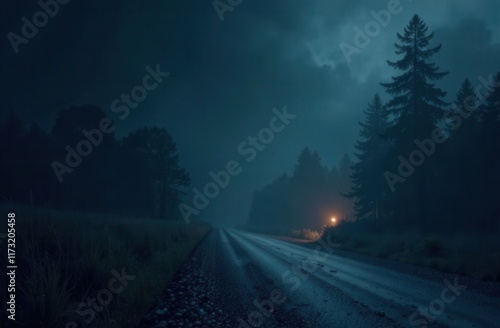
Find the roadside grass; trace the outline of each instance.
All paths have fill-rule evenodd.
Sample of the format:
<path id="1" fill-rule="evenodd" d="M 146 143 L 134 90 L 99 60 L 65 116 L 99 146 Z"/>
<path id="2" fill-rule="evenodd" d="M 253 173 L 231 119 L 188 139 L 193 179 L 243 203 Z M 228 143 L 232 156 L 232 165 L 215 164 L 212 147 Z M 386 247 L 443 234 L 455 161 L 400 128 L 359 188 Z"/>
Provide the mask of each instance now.
<path id="1" fill-rule="evenodd" d="M 1 206 L 1 213 L 15 212 L 16 216 L 16 246 L 17 278 L 16 298 L 17 308 L 16 319 L 21 324 L 28 327 L 136 327 L 155 301 L 155 297 L 165 289 L 174 274 L 192 250 L 211 228 L 208 224 L 194 223 L 187 225 L 183 222 L 66 211 L 43 208 L 19 207 L 9 207 Z M 100 292 L 109 289 L 108 284 L 114 277 L 113 270 L 121 274 L 122 270 L 133 277 L 120 293 Z M 99 298 L 107 303 L 107 295 L 112 295 L 108 304 L 95 311 L 88 304 L 88 298 Z M 5 279 L 5 272 L 1 272 L 7 266 L 1 265 L 0 272 Z M 86 326 L 85 320 L 91 320 Z M 122 286 L 116 282 L 115 287 Z"/>
<path id="2" fill-rule="evenodd" d="M 291 237 L 308 240 L 312 241 L 316 241 L 317 240 L 321 237 L 321 233 L 317 231 L 310 229 L 301 229 L 299 230 L 292 230 L 289 234 L 290 238 Z"/>
<path id="3" fill-rule="evenodd" d="M 321 231 L 318 231 L 310 229 L 292 229 L 284 227 L 278 226 L 241 226 L 237 228 L 254 233 L 264 234 L 273 236 L 288 237 L 306 240 L 311 241 L 315 241 L 321 237 Z"/>
<path id="4" fill-rule="evenodd" d="M 355 221 L 334 227 L 325 228 L 322 235 L 324 239 L 329 237 L 331 242 L 340 243 L 340 249 L 357 252 L 374 256 L 431 268 L 441 271 L 455 273 L 487 281 L 495 281 L 500 282 L 500 240 L 498 233 L 494 232 L 490 233 L 445 233 L 423 234 L 415 230 L 398 232 L 367 227 L 357 228 Z"/>

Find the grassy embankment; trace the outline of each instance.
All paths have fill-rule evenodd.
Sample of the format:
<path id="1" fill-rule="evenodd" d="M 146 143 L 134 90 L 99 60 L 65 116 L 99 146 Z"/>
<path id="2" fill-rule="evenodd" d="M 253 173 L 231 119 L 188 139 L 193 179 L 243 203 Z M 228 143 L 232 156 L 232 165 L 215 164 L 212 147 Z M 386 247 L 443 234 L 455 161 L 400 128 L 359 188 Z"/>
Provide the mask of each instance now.
<path id="1" fill-rule="evenodd" d="M 20 207 L 1 207 L 4 225 L 0 231 L 4 232 L 7 228 L 7 213 L 16 212 L 16 236 L 17 286 L 16 290 L 17 306 L 16 320 L 28 327 L 83 327 L 84 320 L 91 320 L 89 327 L 137 327 L 139 321 L 153 304 L 156 296 L 166 287 L 173 275 L 187 257 L 191 251 L 211 228 L 206 224 L 156 220 L 143 218 L 129 218 L 109 215 Z M 130 277 L 125 285 L 115 282 L 115 291 L 124 286 L 120 292 L 110 292 L 109 282 L 114 278 L 113 270 L 121 274 L 123 268 Z M 92 311 L 87 299 L 100 298 L 107 304 L 109 295 L 113 296 L 105 307 L 97 300 L 98 310 Z M 84 315 L 77 314 L 78 306 Z M 92 320 L 91 311 L 96 314 Z M 0 261 L 5 262 L 5 254 Z M 6 268 L 2 264 L 0 272 Z M 72 320 L 76 325 L 68 324 Z"/>
<path id="2" fill-rule="evenodd" d="M 342 249 L 431 268 L 446 272 L 451 272 L 483 280 L 500 282 L 500 236 L 499 232 L 483 233 L 476 232 L 444 233 L 421 233 L 416 230 L 401 232 L 382 231 L 372 224 L 364 224 L 360 222 L 347 222 L 337 226 L 324 229 L 322 238 L 329 237 L 331 242 L 340 244 Z"/>
<path id="3" fill-rule="evenodd" d="M 326 227 L 321 231 L 315 231 L 310 229 L 294 230 L 283 227 L 243 227 L 248 231 L 269 235 L 290 237 L 313 241 L 319 238 L 328 238 L 331 243 L 340 244 L 340 249 L 388 259 L 425 267 L 429 267 L 441 271 L 454 273 L 483 280 L 500 282 L 500 232 L 482 233 L 476 232 L 464 233 L 422 233 L 415 230 L 400 232 L 390 231 L 379 226 L 374 222 L 361 222 L 344 222 L 334 227 Z"/>

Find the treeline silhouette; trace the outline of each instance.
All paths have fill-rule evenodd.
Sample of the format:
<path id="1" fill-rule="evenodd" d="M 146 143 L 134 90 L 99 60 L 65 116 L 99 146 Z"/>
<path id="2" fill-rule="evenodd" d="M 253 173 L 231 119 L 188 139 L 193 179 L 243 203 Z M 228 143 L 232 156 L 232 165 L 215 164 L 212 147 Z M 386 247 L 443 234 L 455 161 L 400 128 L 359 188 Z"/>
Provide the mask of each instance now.
<path id="1" fill-rule="evenodd" d="M 339 164 L 330 168 L 322 165 L 320 157 L 316 151 L 312 152 L 307 146 L 301 152 L 297 160 L 294 171 L 290 177 L 284 174 L 261 190 L 254 192 L 247 229 L 259 231 L 278 231 L 283 227 L 294 229 L 305 229 L 310 228 L 319 229 L 323 226 L 329 224 L 332 217 L 347 220 L 353 217 L 352 206 L 352 201 L 341 195 L 351 189 L 352 160 L 346 154 L 341 160 Z"/>
<path id="2" fill-rule="evenodd" d="M 179 200 L 190 181 L 189 174 L 179 164 L 179 156 L 174 140 L 165 128 L 155 127 L 146 127 L 138 129 L 118 140 L 115 135 L 113 123 L 98 106 L 85 105 L 80 107 L 71 107 L 59 111 L 50 133 L 46 133 L 36 124 L 27 127 L 13 111 L 9 113 L 0 126 L 0 202 L 11 204 L 24 204 L 72 209 L 86 211 L 95 211 L 163 218 L 177 218 Z"/>
<path id="3" fill-rule="evenodd" d="M 352 168 L 351 180 L 352 188 L 343 195 L 354 201 L 355 217 L 369 229 L 385 229 L 400 230 L 414 228 L 424 231 L 495 231 L 499 228 L 500 212 L 500 73 L 478 78 L 482 83 L 475 87 L 468 78 L 463 81 L 452 104 L 444 100 L 446 93 L 435 84 L 449 73 L 440 71 L 438 66 L 430 61 L 431 57 L 440 51 L 441 45 L 430 48 L 430 42 L 434 35 L 419 16 L 415 15 L 401 34 L 397 34 L 396 53 L 401 59 L 387 64 L 398 72 L 389 83 L 381 83 L 389 99 L 385 104 L 379 94 L 375 95 L 365 112 L 365 120 L 360 125 L 359 139 L 356 145 L 356 160 Z M 316 227 L 317 222 L 312 218 L 321 207 L 316 204 L 325 198 L 323 185 L 314 183 L 304 190 L 304 185 L 292 184 L 284 176 L 255 195 L 249 222 L 279 222 L 294 227 L 297 220 L 302 220 L 302 226 Z M 322 174 L 320 168 L 316 165 L 305 168 L 304 176 L 315 177 Z M 290 217 L 289 221 L 277 217 Z"/>

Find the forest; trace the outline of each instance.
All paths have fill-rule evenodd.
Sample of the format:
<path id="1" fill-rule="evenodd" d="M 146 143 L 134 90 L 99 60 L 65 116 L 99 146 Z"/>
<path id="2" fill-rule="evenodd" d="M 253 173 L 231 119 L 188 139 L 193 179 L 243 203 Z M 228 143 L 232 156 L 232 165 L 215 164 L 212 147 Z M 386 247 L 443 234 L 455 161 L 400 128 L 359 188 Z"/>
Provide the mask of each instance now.
<path id="1" fill-rule="evenodd" d="M 398 230 L 416 228 L 426 231 L 457 230 L 491 231 L 498 228 L 500 208 L 500 149 L 497 144 L 500 139 L 500 73 L 492 72 L 489 76 L 465 77 L 452 102 L 446 102 L 446 94 L 438 85 L 447 76 L 431 58 L 441 50 L 441 45 L 429 47 L 434 35 L 419 16 L 415 15 L 397 39 L 394 52 L 400 57 L 397 61 L 386 61 L 396 74 L 391 81 L 380 81 L 385 94 L 375 94 L 364 110 L 365 118 L 359 125 L 359 137 L 355 146 L 354 161 L 347 155 L 336 165 L 330 166 L 323 164 L 318 153 L 305 147 L 297 158 L 295 169 L 290 176 L 285 173 L 254 194 L 247 227 L 264 225 L 294 229 L 310 228 L 321 229 L 333 215 L 342 220 L 377 220 L 377 226 Z M 155 127 L 140 128 L 119 139 L 115 135 L 113 123 L 100 108 L 94 105 L 67 107 L 59 111 L 49 134 L 35 124 L 28 126 L 12 111 L 1 124 L 0 134 L 2 202 L 126 214 L 139 214 L 151 217 L 175 219 L 181 217 L 178 207 L 190 184 L 189 173 L 179 165 L 179 154 L 173 138 L 165 128 Z"/>
<path id="2" fill-rule="evenodd" d="M 190 182 L 189 173 L 180 166 L 178 150 L 173 138 L 165 128 L 155 127 L 147 127 L 136 129 L 120 139 L 116 138 L 113 123 L 100 108 L 94 105 L 82 105 L 63 109 L 59 111 L 51 130 L 48 134 L 36 124 L 27 127 L 14 112 L 10 112 L 0 128 L 0 150 L 2 157 L 0 164 L 0 178 L 2 182 L 1 202 L 8 204 L 27 204 L 33 206 L 58 208 L 83 211 L 145 216 L 146 217 L 175 219 L 181 216 L 176 207 Z"/>
<path id="3" fill-rule="evenodd" d="M 299 229 L 308 227 L 316 229 L 328 224 L 331 216 L 336 216 L 345 221 L 356 220 L 377 231 L 396 231 L 416 229 L 423 232 L 458 231 L 492 232 L 499 228 L 500 168 L 500 73 L 492 72 L 489 76 L 465 77 L 451 102 L 446 101 L 446 92 L 439 88 L 439 82 L 447 76 L 431 58 L 440 51 L 442 45 L 430 47 L 434 35 L 420 17 L 416 14 L 398 37 L 394 52 L 400 57 L 397 61 L 387 61 L 388 66 L 395 71 L 392 81 L 381 81 L 385 94 L 375 94 L 364 110 L 365 118 L 360 124 L 359 138 L 355 146 L 355 159 L 352 165 L 347 154 L 338 166 L 329 167 L 322 164 L 318 154 L 305 148 L 298 157 L 294 171 L 290 178 L 285 174 L 254 194 L 248 227 L 254 230 L 270 221 L 272 226 Z"/>
<path id="4" fill-rule="evenodd" d="M 77 2 L 44 0 L 2 3 L 5 59 L 0 106 L 0 204 L 5 222 L 0 230 L 0 246 L 5 248 L 0 262 L 2 306 L 1 327 L 386 327 L 406 326 L 492 327 L 499 321 L 498 304 L 500 289 L 500 91 L 498 13 L 493 2 L 374 1 L 243 1 Z M 366 43 L 346 55 L 344 46 L 367 31 Z M 36 34 L 18 37 L 36 25 Z"/>

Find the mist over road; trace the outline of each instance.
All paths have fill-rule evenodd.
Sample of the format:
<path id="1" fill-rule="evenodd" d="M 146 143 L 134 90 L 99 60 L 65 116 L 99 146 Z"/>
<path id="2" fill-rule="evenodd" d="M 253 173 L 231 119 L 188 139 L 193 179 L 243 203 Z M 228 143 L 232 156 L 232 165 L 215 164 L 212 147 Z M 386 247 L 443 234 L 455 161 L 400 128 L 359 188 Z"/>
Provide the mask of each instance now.
<path id="1" fill-rule="evenodd" d="M 299 245 L 264 236 L 231 229 L 214 229 L 202 242 L 177 275 L 157 305 L 145 319 L 143 327 L 205 326 L 210 327 L 498 327 L 500 323 L 500 284 L 479 282 L 466 278 L 384 260 L 338 251 L 333 243 L 309 244 Z"/>

